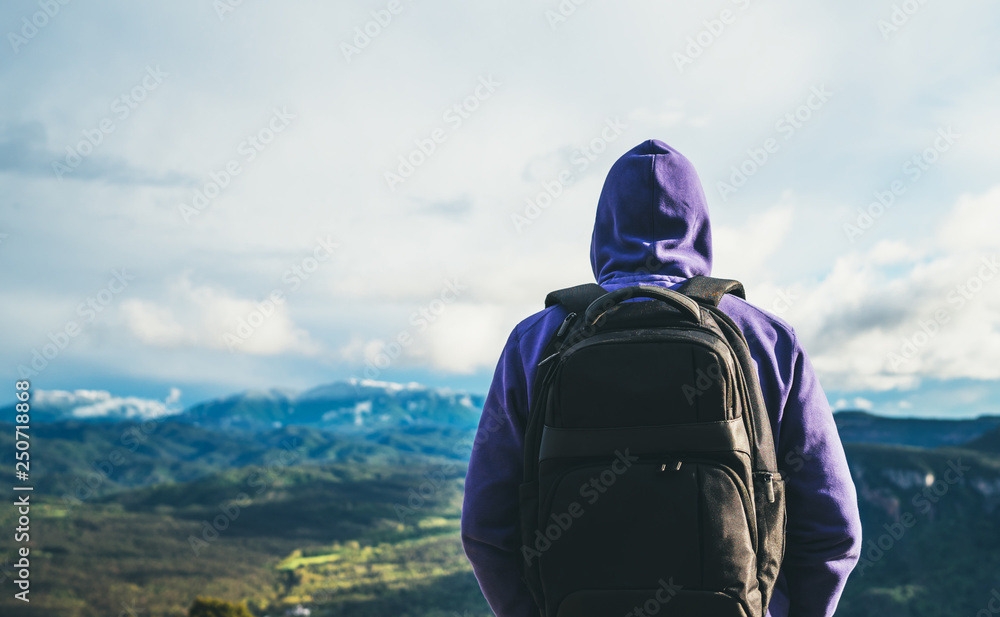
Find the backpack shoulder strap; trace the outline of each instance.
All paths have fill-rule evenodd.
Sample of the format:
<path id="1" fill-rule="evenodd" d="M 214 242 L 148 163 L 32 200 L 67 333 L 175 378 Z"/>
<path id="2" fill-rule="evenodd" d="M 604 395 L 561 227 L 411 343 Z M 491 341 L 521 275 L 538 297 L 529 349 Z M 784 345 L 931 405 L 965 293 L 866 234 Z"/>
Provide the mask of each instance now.
<path id="1" fill-rule="evenodd" d="M 540 357 L 542 360 L 536 367 L 535 381 L 537 390 L 533 400 L 529 402 L 528 416 L 523 436 L 524 444 L 523 484 L 519 490 L 523 491 L 525 486 L 538 488 L 538 462 L 541 435 L 545 417 L 540 408 L 542 397 L 545 392 L 545 384 L 553 363 L 546 364 L 546 360 L 552 358 L 558 348 L 560 341 L 567 332 L 567 324 L 574 318 L 573 314 L 582 316 L 591 303 L 609 292 L 594 282 L 549 292 L 544 300 L 546 308 L 556 305 L 561 305 L 566 308 L 569 314 L 563 323 L 551 336 Z M 544 605 L 541 583 L 537 570 L 527 568 L 525 560 L 517 559 L 518 565 L 523 579 L 539 607 Z M 527 517 L 523 511 L 518 526 L 531 525 L 531 515 L 537 516 L 537 499 L 534 505 L 528 508 Z"/>
<path id="2" fill-rule="evenodd" d="M 721 279 L 698 275 L 689 279 L 678 288 L 678 292 L 713 306 L 717 306 L 723 296 L 727 293 L 731 293 L 741 298 L 746 299 L 745 291 L 743 285 L 738 281 L 730 279 Z"/>
<path id="3" fill-rule="evenodd" d="M 561 325 L 553 332 L 545 346 L 536 369 L 535 382 L 539 385 L 534 400 L 529 403 L 528 418 L 525 430 L 525 459 L 524 472 L 525 482 L 531 481 L 537 472 L 536 467 L 542 424 L 541 414 L 537 412 L 547 375 L 552 366 L 549 360 L 556 356 L 561 342 L 568 332 L 567 324 L 574 318 L 574 314 L 582 316 L 591 303 L 609 292 L 596 283 L 588 283 L 550 292 L 544 301 L 547 308 L 559 304 L 566 308 L 569 314 Z"/>
<path id="4" fill-rule="evenodd" d="M 757 460 L 754 461 L 755 469 L 773 471 L 777 471 L 775 445 L 768 415 L 761 391 L 756 366 L 752 359 L 746 339 L 743 333 L 731 317 L 718 308 L 718 303 L 726 293 L 731 293 L 745 299 L 744 286 L 736 280 L 715 278 L 699 275 L 689 279 L 676 290 L 707 305 L 708 309 L 725 335 L 734 351 L 746 381 L 753 424 L 754 437 L 757 447 Z"/>
<path id="5" fill-rule="evenodd" d="M 553 291 L 548 294 L 545 299 L 545 306 L 548 307 L 558 304 L 562 305 L 570 312 L 583 313 L 592 302 L 606 294 L 607 290 L 595 283 L 589 283 L 567 288 Z"/>

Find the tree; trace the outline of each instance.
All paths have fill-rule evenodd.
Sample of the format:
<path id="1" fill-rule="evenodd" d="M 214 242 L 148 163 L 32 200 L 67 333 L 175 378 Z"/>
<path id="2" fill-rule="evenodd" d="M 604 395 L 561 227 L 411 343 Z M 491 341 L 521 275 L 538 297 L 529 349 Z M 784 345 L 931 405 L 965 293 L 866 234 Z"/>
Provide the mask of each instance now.
<path id="1" fill-rule="evenodd" d="M 237 604 L 213 598 L 202 597 L 198 596 L 189 609 L 188 613 L 189 617 L 254 617 L 244 603 Z"/>

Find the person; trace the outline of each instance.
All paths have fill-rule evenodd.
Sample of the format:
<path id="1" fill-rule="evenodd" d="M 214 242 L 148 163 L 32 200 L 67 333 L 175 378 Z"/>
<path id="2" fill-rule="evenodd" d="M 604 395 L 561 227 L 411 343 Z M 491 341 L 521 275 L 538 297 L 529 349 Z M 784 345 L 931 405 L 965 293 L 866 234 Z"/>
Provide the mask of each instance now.
<path id="1" fill-rule="evenodd" d="M 790 324 L 728 293 L 719 305 L 743 331 L 755 363 L 774 438 L 778 463 L 786 482 L 787 525 L 785 554 L 768 609 L 770 617 L 816 617 L 833 615 L 846 582 L 861 554 L 861 529 L 856 492 L 830 406 L 808 358 Z M 566 316 L 566 310 L 557 304 L 522 320 L 512 331 L 500 357 L 476 434 L 467 473 L 461 527 L 463 546 L 485 598 L 497 617 L 539 616 L 539 610 L 520 575 L 521 543 L 517 530 L 519 485 L 523 480 L 523 440 L 529 406 L 536 391 L 535 368 L 548 341 Z M 595 280 L 608 291 L 641 283 L 676 288 L 688 278 L 712 273 L 711 229 L 705 194 L 692 164 L 677 151 L 659 140 L 648 140 L 626 153 L 611 167 L 599 199 L 590 254 Z M 745 237 L 746 242 L 768 240 Z"/>

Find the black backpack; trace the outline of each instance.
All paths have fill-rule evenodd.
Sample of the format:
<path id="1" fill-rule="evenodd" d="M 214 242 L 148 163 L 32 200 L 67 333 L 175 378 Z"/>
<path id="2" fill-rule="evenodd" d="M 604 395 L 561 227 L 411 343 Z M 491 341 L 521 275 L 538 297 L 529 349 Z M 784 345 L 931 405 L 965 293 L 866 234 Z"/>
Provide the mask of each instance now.
<path id="1" fill-rule="evenodd" d="M 786 518 L 783 479 L 777 469 L 774 443 L 754 364 L 741 331 L 716 305 L 726 292 L 744 297 L 741 283 L 695 276 L 676 291 L 644 284 L 608 292 L 594 283 L 549 293 L 545 305 L 561 304 L 570 312 L 541 356 L 536 375 L 537 396 L 531 403 L 525 434 L 524 482 L 520 487 L 521 574 L 544 617 L 630 617 L 635 616 L 764 617 L 784 552 Z M 635 297 L 655 300 L 624 302 Z"/>

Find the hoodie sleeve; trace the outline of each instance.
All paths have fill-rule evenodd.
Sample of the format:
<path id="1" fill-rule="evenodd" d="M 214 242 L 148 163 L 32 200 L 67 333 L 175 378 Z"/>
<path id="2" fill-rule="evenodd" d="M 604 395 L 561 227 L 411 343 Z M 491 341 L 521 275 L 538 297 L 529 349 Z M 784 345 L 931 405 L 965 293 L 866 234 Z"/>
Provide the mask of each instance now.
<path id="1" fill-rule="evenodd" d="M 520 343 L 516 330 L 511 335 L 502 353 L 486 400 L 474 443 L 467 473 L 461 524 L 464 549 L 472 565 L 483 594 L 497 617 L 539 617 L 539 612 L 531 595 L 521 577 L 518 561 L 521 557 L 516 525 L 518 518 L 518 489 L 523 475 L 523 435 L 528 406 L 527 384 L 519 348 Z"/>
<path id="2" fill-rule="evenodd" d="M 861 548 L 861 527 L 856 491 L 831 409 L 809 359 L 796 340 L 794 344 L 791 380 L 782 415 L 778 457 L 786 481 L 787 511 L 786 550 L 782 570 L 786 579 L 789 598 L 789 615 L 804 617 L 832 617 L 849 575 L 859 560 Z"/>

